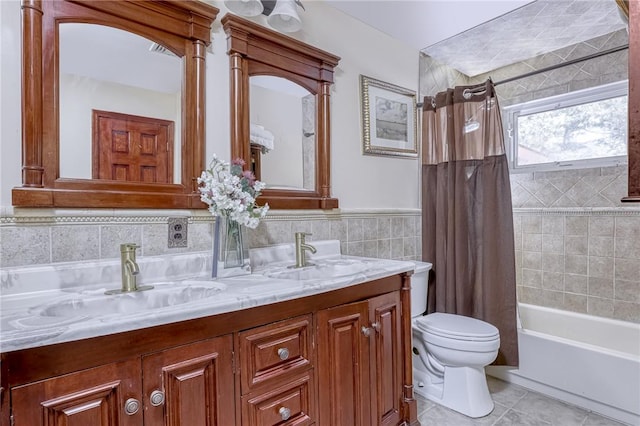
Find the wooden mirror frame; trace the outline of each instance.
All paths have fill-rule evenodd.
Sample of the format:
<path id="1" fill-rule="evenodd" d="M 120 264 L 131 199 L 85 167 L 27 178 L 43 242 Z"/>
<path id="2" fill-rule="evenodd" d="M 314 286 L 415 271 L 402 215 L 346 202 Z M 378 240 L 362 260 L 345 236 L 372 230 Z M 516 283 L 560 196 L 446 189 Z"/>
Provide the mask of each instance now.
<path id="1" fill-rule="evenodd" d="M 196 180 L 205 166 L 205 67 L 206 47 L 211 41 L 211 25 L 220 10 L 201 1 L 167 0 L 162 1 L 136 0 L 103 1 L 71 0 L 22 0 L 22 31 L 23 47 L 22 70 L 22 186 L 12 189 L 12 205 L 23 207 L 143 208 L 205 208 L 198 193 Z M 182 153 L 181 184 L 160 184 L 65 178 L 59 177 L 59 82 L 59 45 L 57 25 L 62 22 L 90 23 L 108 26 L 131 32 L 159 43 L 183 58 L 182 121 L 181 149 Z"/>
<path id="2" fill-rule="evenodd" d="M 249 165 L 251 153 L 249 139 L 250 120 L 249 107 L 249 77 L 253 75 L 268 75 L 287 79 L 303 87 L 316 96 L 316 151 L 315 190 L 304 190 L 264 189 L 259 199 L 260 203 L 268 203 L 273 209 L 329 209 L 338 207 L 338 199 L 331 197 L 330 172 L 330 87 L 333 82 L 333 72 L 341 58 L 232 14 L 228 14 L 221 19 L 227 37 L 230 66 L 231 121 L 231 158 L 243 158 Z"/>

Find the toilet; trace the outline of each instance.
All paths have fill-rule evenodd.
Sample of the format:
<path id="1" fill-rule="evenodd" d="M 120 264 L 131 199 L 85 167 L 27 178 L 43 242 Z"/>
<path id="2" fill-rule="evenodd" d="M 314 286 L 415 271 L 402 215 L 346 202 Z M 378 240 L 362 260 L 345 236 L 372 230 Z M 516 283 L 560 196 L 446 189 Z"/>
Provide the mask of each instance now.
<path id="1" fill-rule="evenodd" d="M 489 414 L 495 406 L 488 389 L 484 368 L 496 359 L 500 342 L 499 331 L 495 326 L 480 320 L 460 315 L 441 313 L 423 314 L 426 310 L 428 275 L 432 265 L 425 262 L 416 262 L 415 272 L 411 279 L 411 299 L 413 362 L 413 385 L 416 393 L 432 401 L 473 418 L 481 417 Z"/>

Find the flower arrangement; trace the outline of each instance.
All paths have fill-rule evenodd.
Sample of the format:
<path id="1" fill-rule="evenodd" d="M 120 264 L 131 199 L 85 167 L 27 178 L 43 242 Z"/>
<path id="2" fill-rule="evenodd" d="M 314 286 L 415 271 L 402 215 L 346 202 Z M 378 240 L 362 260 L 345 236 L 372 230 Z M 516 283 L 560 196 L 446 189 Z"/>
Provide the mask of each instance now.
<path id="1" fill-rule="evenodd" d="M 208 169 L 204 170 L 198 179 L 199 189 L 202 201 L 209 205 L 209 210 L 213 215 L 226 217 L 253 230 L 258 226 L 260 218 L 264 218 L 269 208 L 267 204 L 261 207 L 256 205 L 256 199 L 264 188 L 265 184 L 255 178 L 254 174 L 249 170 L 242 170 L 246 162 L 239 158 L 229 163 L 220 159 L 214 154 L 213 158 Z"/>

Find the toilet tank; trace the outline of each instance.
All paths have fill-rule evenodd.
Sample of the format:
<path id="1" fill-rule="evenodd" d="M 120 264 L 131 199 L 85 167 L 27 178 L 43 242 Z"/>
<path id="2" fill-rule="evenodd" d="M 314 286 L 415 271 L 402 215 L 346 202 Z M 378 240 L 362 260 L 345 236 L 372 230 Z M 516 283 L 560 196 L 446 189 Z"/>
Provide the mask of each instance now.
<path id="1" fill-rule="evenodd" d="M 427 299 L 428 277 L 429 272 L 433 264 L 425 262 L 413 261 L 416 265 L 414 273 L 411 277 L 411 317 L 413 318 L 421 315 L 427 310 Z"/>

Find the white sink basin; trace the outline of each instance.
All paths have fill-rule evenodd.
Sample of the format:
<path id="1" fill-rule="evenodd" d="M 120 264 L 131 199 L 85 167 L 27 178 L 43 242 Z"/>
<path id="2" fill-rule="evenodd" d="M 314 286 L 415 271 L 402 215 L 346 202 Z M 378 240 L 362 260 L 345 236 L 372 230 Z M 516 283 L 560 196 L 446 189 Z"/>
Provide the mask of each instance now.
<path id="1" fill-rule="evenodd" d="M 315 261 L 315 264 L 301 268 L 282 268 L 272 271 L 267 271 L 265 275 L 272 278 L 300 280 L 329 279 L 342 277 L 359 274 L 371 267 L 367 262 L 356 259 L 350 259 L 341 258 L 337 259 L 326 259 Z"/>
<path id="2" fill-rule="evenodd" d="M 30 313 L 46 317 L 72 317 L 97 316 L 113 314 L 132 314 L 143 311 L 165 308 L 197 301 L 213 297 L 228 287 L 224 284 L 215 282 L 189 281 L 181 283 L 154 283 L 154 289 L 138 292 L 115 295 L 92 295 L 73 297 L 32 308 Z"/>

